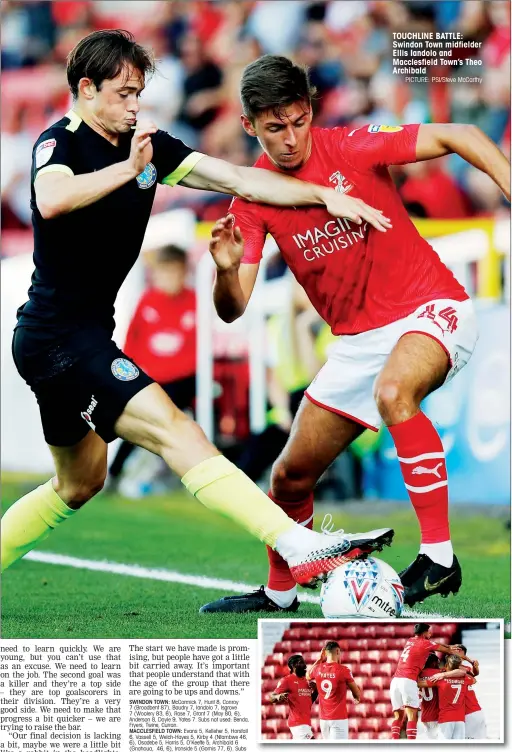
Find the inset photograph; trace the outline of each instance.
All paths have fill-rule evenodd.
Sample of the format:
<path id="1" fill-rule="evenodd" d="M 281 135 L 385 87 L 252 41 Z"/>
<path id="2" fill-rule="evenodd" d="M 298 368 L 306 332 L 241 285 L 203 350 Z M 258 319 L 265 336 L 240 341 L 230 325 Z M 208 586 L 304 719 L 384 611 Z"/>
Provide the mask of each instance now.
<path id="1" fill-rule="evenodd" d="M 405 621 L 357 623 L 353 621 L 287 621 L 259 620 L 259 641 L 261 668 L 261 742 L 350 741 L 365 740 L 388 741 L 398 739 L 433 741 L 499 742 L 504 740 L 503 720 L 504 716 L 503 622 L 499 620 L 480 621 L 474 620 L 436 622 Z"/>

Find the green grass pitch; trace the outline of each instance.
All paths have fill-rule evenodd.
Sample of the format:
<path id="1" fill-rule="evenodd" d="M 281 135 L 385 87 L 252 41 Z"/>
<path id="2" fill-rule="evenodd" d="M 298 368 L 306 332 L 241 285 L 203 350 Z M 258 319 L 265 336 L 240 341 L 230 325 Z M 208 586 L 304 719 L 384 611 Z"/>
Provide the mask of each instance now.
<path id="1" fill-rule="evenodd" d="M 257 634 L 257 618 L 253 615 L 198 615 L 200 605 L 230 591 L 135 577 L 21 559 L 4 574 L 2 584 L 2 638 L 15 638 L 254 638 Z M 210 512 L 183 492 L 131 502 L 118 496 L 100 495 L 48 537 L 37 550 L 95 561 L 106 561 L 154 569 L 165 569 L 191 576 L 226 579 L 257 586 L 266 581 L 267 563 L 263 545 L 243 532 L 233 523 Z M 510 616 L 510 537 L 503 520 L 455 509 L 450 514 L 454 544 L 463 569 L 464 583 L 457 597 L 432 597 L 415 609 L 449 617 L 504 618 L 508 621 Z M 381 505 L 377 514 L 374 503 L 365 512 L 365 503 L 361 502 L 359 514 L 344 512 L 342 504 L 333 511 L 335 526 L 354 532 L 384 526 L 395 527 L 395 541 L 380 556 L 398 571 L 417 555 L 419 539 L 416 519 L 409 506 Z M 37 483 L 4 481 L 2 493 L 4 509 Z M 295 618 L 322 618 L 319 605 L 303 603 Z M 318 504 L 317 523 L 321 521 L 324 509 Z"/>

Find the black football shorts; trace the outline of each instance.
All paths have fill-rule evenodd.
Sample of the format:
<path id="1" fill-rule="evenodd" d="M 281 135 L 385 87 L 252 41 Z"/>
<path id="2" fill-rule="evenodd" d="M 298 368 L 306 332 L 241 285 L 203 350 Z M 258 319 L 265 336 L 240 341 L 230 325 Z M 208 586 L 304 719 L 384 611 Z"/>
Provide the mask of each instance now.
<path id="1" fill-rule="evenodd" d="M 120 350 L 112 340 L 108 331 L 98 327 L 85 328 L 60 340 L 42 344 L 40 331 L 20 326 L 15 330 L 12 346 L 13 357 L 18 371 L 34 393 L 38 402 L 45 439 L 48 444 L 55 446 L 71 446 L 77 443 L 92 429 L 106 442 L 112 442 L 117 436 L 114 430 L 115 423 L 132 397 L 154 381 Z"/>

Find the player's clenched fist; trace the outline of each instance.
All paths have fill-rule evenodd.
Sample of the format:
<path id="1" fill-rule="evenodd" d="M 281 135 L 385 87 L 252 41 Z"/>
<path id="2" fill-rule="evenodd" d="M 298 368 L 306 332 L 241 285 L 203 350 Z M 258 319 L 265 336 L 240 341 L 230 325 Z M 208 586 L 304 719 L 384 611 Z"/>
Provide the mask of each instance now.
<path id="1" fill-rule="evenodd" d="M 326 193 L 325 198 L 325 205 L 329 213 L 336 217 L 343 217 L 361 224 L 364 220 L 381 232 L 385 232 L 392 227 L 389 218 L 385 217 L 381 211 L 372 207 L 360 199 L 348 196 L 329 189 Z"/>
<path id="2" fill-rule="evenodd" d="M 151 122 L 143 122 L 138 122 L 132 138 L 131 145 L 130 155 L 128 160 L 136 175 L 138 175 L 143 172 L 146 166 L 151 160 L 153 156 L 153 149 L 151 141 L 151 135 L 157 131 L 156 126 Z"/>
<path id="3" fill-rule="evenodd" d="M 209 249 L 212 256 L 218 269 L 222 271 L 226 271 L 238 269 L 244 253 L 244 241 L 240 229 L 234 226 L 234 222 L 235 218 L 231 213 L 218 220 L 212 230 Z"/>

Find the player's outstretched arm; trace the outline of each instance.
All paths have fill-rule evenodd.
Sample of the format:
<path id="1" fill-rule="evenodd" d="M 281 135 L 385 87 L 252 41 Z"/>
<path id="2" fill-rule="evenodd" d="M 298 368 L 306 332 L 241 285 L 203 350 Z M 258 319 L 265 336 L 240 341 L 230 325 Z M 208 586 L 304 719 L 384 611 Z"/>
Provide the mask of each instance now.
<path id="1" fill-rule="evenodd" d="M 128 159 L 95 172 L 78 175 L 69 175 L 63 172 L 48 172 L 36 177 L 34 185 L 38 210 L 44 219 L 51 219 L 85 207 L 101 199 L 140 174 L 152 157 L 151 134 L 157 130 L 153 124 L 141 125 L 136 130 L 132 138 L 130 155 Z"/>
<path id="2" fill-rule="evenodd" d="M 337 192 L 333 189 L 305 182 L 279 173 L 264 169 L 238 166 L 212 157 L 203 156 L 186 176 L 178 182 L 188 187 L 231 194 L 251 202 L 270 204 L 280 206 L 293 206 L 324 205 L 331 216 L 347 218 L 361 224 L 364 220 L 382 233 L 392 226 L 388 217 L 384 217 L 381 211 L 368 205 L 361 200 Z"/>
<path id="3" fill-rule="evenodd" d="M 451 153 L 455 153 L 461 156 L 467 162 L 490 176 L 502 191 L 509 202 L 511 197 L 510 163 L 495 143 L 475 125 L 465 124 L 427 124 L 419 126 L 416 148 L 416 155 L 417 161 L 429 160 Z"/>
<path id="4" fill-rule="evenodd" d="M 286 701 L 288 697 L 289 692 L 282 692 L 280 693 L 274 692 L 270 694 L 270 700 L 272 704 L 280 703 Z"/>
<path id="5" fill-rule="evenodd" d="M 355 703 L 357 704 L 360 702 L 361 696 L 361 690 L 359 686 L 354 682 L 348 682 L 348 685 L 347 685 L 351 692 Z"/>
<path id="6" fill-rule="evenodd" d="M 255 285 L 260 263 L 240 265 L 244 254 L 244 242 L 240 229 L 234 226 L 234 216 L 229 214 L 217 221 L 212 231 L 209 249 L 217 267 L 217 271 L 214 289 L 214 304 L 220 318 L 229 323 L 240 317 L 244 312 Z"/>

